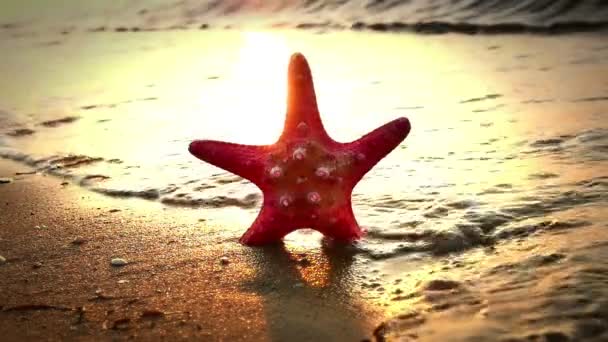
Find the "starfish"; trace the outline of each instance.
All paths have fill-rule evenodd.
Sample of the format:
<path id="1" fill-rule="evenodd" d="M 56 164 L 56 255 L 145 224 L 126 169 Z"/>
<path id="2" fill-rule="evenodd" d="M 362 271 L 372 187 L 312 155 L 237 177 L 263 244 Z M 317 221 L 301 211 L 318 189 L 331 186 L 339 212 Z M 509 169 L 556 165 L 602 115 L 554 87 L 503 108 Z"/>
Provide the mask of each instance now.
<path id="1" fill-rule="evenodd" d="M 302 54 L 296 53 L 291 56 L 288 69 L 288 88 L 286 118 L 283 131 L 276 143 L 269 145 L 246 145 L 210 140 L 194 140 L 189 146 L 190 153 L 202 160 L 240 176 L 256 184 L 263 193 L 263 205 L 256 219 L 240 239 L 241 243 L 247 245 L 262 245 L 276 242 L 292 231 L 302 228 L 311 228 L 337 241 L 349 242 L 360 238 L 364 233 L 357 223 L 352 209 L 351 194 L 354 187 L 369 170 L 406 138 L 411 127 L 408 119 L 403 117 L 394 120 L 349 143 L 336 142 L 328 135 L 323 126 L 317 104 L 310 67 Z"/>

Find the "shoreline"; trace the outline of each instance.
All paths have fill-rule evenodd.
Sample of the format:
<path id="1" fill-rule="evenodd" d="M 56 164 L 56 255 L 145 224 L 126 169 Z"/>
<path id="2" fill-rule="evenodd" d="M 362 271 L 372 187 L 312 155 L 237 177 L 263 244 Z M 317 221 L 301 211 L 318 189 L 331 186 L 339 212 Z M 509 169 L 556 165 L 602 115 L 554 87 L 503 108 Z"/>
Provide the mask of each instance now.
<path id="1" fill-rule="evenodd" d="M 473 23 L 455 23 L 447 21 L 428 21 L 416 22 L 394 21 L 381 21 L 373 22 L 356 21 L 350 24 L 323 22 L 307 22 L 295 23 L 279 22 L 246 26 L 239 26 L 231 24 L 213 24 L 202 22 L 195 24 L 190 23 L 161 27 L 142 24 L 128 25 L 102 25 L 77 29 L 73 25 L 65 27 L 57 26 L 53 27 L 58 35 L 64 36 L 76 33 L 101 33 L 105 32 L 124 33 L 138 33 L 172 31 L 182 31 L 235 30 L 241 31 L 258 30 L 291 30 L 322 33 L 329 32 L 370 32 L 400 34 L 404 33 L 424 36 L 429 35 L 441 35 L 452 34 L 468 36 L 517 36 L 521 35 L 542 36 L 576 35 L 581 34 L 605 35 L 608 31 L 608 21 L 589 21 L 559 22 L 546 25 L 531 25 L 523 23 L 513 22 L 491 24 Z M 13 34 L 19 35 L 20 25 L 5 24 L 0 26 L 0 30 L 4 30 Z"/>

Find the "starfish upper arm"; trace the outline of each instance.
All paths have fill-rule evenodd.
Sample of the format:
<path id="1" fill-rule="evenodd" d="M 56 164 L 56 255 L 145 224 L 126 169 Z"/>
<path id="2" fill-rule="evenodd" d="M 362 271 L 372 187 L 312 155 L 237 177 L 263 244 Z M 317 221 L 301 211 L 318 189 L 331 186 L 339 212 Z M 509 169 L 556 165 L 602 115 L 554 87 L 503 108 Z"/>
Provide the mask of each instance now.
<path id="1" fill-rule="evenodd" d="M 368 171 L 384 157 L 402 142 L 409 133 L 411 128 L 409 120 L 403 117 L 394 120 L 372 131 L 360 138 L 350 143 L 345 144 L 345 150 L 354 154 L 356 175 L 356 181 L 363 177 Z"/>
<path id="2" fill-rule="evenodd" d="M 195 140 L 190 144 L 189 149 L 190 153 L 202 160 L 238 175 L 253 182 L 261 177 L 264 171 L 263 161 L 261 158 L 268 149 L 268 146 L 262 145 L 246 145 L 210 140 Z"/>

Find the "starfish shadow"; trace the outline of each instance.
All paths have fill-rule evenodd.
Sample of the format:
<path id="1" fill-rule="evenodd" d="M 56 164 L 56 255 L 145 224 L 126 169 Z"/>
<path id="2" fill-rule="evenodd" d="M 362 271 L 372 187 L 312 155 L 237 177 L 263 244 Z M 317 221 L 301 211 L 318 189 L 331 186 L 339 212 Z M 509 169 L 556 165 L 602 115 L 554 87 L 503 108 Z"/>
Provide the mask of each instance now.
<path id="1" fill-rule="evenodd" d="M 281 243 L 253 249 L 250 256 L 255 275 L 251 281 L 245 284 L 246 290 L 254 293 L 261 298 L 270 340 L 360 340 L 370 336 L 375 322 L 371 322 L 365 319 L 373 316 L 372 310 L 365 307 L 364 303 L 353 296 L 353 264 L 355 260 L 355 251 L 349 246 L 324 242 L 321 249 L 303 251 L 294 249 Z"/>

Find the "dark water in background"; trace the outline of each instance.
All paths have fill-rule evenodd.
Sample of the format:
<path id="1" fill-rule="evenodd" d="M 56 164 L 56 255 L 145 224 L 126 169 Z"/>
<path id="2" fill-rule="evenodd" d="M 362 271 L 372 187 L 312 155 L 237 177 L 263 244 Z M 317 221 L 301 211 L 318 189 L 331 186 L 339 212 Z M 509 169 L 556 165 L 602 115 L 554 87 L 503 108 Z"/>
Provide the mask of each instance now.
<path id="1" fill-rule="evenodd" d="M 125 2 L 58 0 L 53 2 L 6 0 L 0 6 L 0 22 L 10 26 L 46 22 L 63 27 L 84 26 L 88 29 L 135 30 L 200 27 L 263 25 L 304 28 L 347 28 L 386 31 L 411 31 L 429 33 L 458 32 L 467 33 L 511 33 L 530 32 L 555 33 L 602 30 L 608 26 L 608 2 L 600 0 L 377 0 L 301 0 L 297 1 L 283 0 L 262 1 L 258 0 L 183 0 L 171 2 L 156 0 L 136 0 Z"/>

